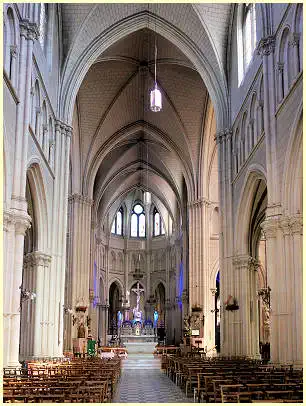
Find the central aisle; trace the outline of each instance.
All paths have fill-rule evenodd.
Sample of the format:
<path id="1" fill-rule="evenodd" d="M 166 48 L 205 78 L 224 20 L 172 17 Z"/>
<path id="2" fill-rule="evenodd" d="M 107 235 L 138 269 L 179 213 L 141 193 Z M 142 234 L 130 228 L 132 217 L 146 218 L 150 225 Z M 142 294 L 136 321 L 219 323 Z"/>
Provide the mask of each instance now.
<path id="1" fill-rule="evenodd" d="M 130 354 L 127 359 L 122 361 L 122 373 L 114 398 L 113 402 L 118 403 L 187 403 L 192 403 L 192 399 L 188 399 L 180 388 L 175 385 L 161 370 L 160 365 L 160 359 L 154 358 L 152 354 Z"/>

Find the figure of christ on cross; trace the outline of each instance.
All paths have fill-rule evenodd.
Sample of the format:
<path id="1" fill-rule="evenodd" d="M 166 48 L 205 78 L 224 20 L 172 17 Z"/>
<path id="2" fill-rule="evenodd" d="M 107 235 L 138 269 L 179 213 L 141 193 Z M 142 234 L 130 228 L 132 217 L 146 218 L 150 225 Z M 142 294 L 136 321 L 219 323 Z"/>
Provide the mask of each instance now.
<path id="1" fill-rule="evenodd" d="M 137 288 L 131 289 L 137 296 L 136 300 L 137 302 L 136 307 L 134 307 L 133 312 L 134 320 L 137 321 L 142 321 L 142 313 L 139 309 L 140 301 L 140 296 L 141 292 L 144 292 L 144 289 L 140 288 L 139 283 L 138 281 L 137 283 Z"/>

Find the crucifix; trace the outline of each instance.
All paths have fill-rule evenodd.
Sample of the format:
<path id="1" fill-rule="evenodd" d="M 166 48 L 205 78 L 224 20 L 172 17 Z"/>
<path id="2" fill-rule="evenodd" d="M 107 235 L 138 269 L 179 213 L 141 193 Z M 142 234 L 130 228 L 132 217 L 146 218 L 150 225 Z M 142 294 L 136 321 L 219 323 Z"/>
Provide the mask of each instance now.
<path id="1" fill-rule="evenodd" d="M 137 298 L 137 302 L 136 309 L 135 307 L 136 312 L 139 312 L 139 308 L 140 296 L 141 292 L 145 292 L 143 291 L 145 290 L 139 287 L 139 282 L 137 282 L 137 288 L 131 289 L 135 294 L 136 292 Z"/>

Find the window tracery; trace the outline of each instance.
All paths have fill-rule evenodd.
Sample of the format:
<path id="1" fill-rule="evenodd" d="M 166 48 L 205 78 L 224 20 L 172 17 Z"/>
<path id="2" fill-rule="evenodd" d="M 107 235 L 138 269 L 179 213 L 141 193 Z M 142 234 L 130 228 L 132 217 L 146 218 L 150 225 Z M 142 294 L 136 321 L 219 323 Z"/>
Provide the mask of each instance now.
<path id="1" fill-rule="evenodd" d="M 164 224 L 160 215 L 156 208 L 154 208 L 153 215 L 153 234 L 154 238 L 156 236 L 165 235 L 165 231 Z"/>
<path id="2" fill-rule="evenodd" d="M 123 208 L 121 207 L 118 211 L 113 221 L 111 232 L 112 234 L 121 235 L 122 237 L 123 233 Z"/>
<path id="3" fill-rule="evenodd" d="M 131 216 L 131 237 L 145 237 L 146 235 L 145 213 L 143 207 L 140 203 L 136 203 L 133 208 Z"/>

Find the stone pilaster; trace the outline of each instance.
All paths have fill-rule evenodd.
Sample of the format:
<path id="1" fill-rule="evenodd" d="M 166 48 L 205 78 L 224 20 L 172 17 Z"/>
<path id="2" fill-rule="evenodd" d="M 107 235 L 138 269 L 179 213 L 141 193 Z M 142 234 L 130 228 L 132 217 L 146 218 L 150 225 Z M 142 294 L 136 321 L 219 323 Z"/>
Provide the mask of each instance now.
<path id="1" fill-rule="evenodd" d="M 55 122 L 55 149 L 54 172 L 55 177 L 54 188 L 53 210 L 52 216 L 58 220 L 52 223 L 52 239 L 51 243 L 53 258 L 51 266 L 50 295 L 52 303 L 53 312 L 51 316 L 50 321 L 54 326 L 50 332 L 51 335 L 50 340 L 49 354 L 56 356 L 63 356 L 63 337 L 64 333 L 63 324 L 63 307 L 65 302 L 64 298 L 66 263 L 66 246 L 67 224 L 68 189 L 69 171 L 69 159 L 72 128 L 59 120 Z"/>
<path id="2" fill-rule="evenodd" d="M 293 49 L 293 70 L 294 68 L 293 74 L 294 79 L 298 74 L 301 61 L 300 62 L 301 55 L 300 57 L 299 53 L 300 33 L 292 33 L 291 36 L 291 38 L 289 42 L 289 47 L 290 45 Z"/>
<path id="3" fill-rule="evenodd" d="M 276 363 L 293 363 L 297 365 L 302 364 L 302 266 L 302 215 L 284 216 L 274 216 L 268 217 L 262 224 L 263 231 L 265 235 L 267 247 L 268 279 L 268 284 L 271 289 L 271 360 Z M 282 262 L 279 258 L 285 258 Z"/>
<path id="4" fill-rule="evenodd" d="M 228 335 L 227 340 L 231 346 L 230 350 L 232 355 L 246 356 L 255 357 L 259 357 L 259 343 L 258 320 L 257 295 L 256 288 L 256 274 L 259 264 L 257 260 L 247 255 L 241 255 L 233 257 L 233 281 L 232 290 L 227 292 L 227 297 L 231 296 L 238 301 L 239 310 L 226 310 L 226 304 L 223 304 L 224 308 L 222 316 L 228 320 Z"/>
<path id="5" fill-rule="evenodd" d="M 4 331 L 6 332 L 3 345 L 6 350 L 4 356 L 4 366 L 19 366 L 19 350 L 20 328 L 20 287 L 22 283 L 23 257 L 24 238 L 26 230 L 30 227 L 31 221 L 30 216 L 23 211 L 13 210 L 8 210 L 4 212 L 4 245 L 5 249 L 4 254 L 4 286 L 5 291 L 4 298 Z"/>
<path id="6" fill-rule="evenodd" d="M 72 298 L 71 302 L 74 311 L 76 305 L 81 302 L 88 306 L 89 306 L 89 287 L 90 265 L 90 251 L 91 219 L 91 209 L 94 202 L 86 196 L 75 194 L 69 197 L 69 203 L 71 206 L 71 246 L 70 248 L 73 253 L 71 260 L 71 267 L 70 271 L 72 275 Z M 72 339 L 77 337 L 77 326 L 74 326 Z"/>
<path id="7" fill-rule="evenodd" d="M 260 40 L 257 47 L 257 53 L 262 56 L 263 64 L 264 98 L 264 103 L 265 107 L 264 112 L 264 126 L 266 145 L 267 184 L 267 188 L 269 192 L 269 206 L 277 206 L 280 202 L 280 194 L 278 178 L 277 160 L 276 121 L 275 117 L 276 105 L 275 67 L 274 63 L 275 36 L 269 36 Z"/>

